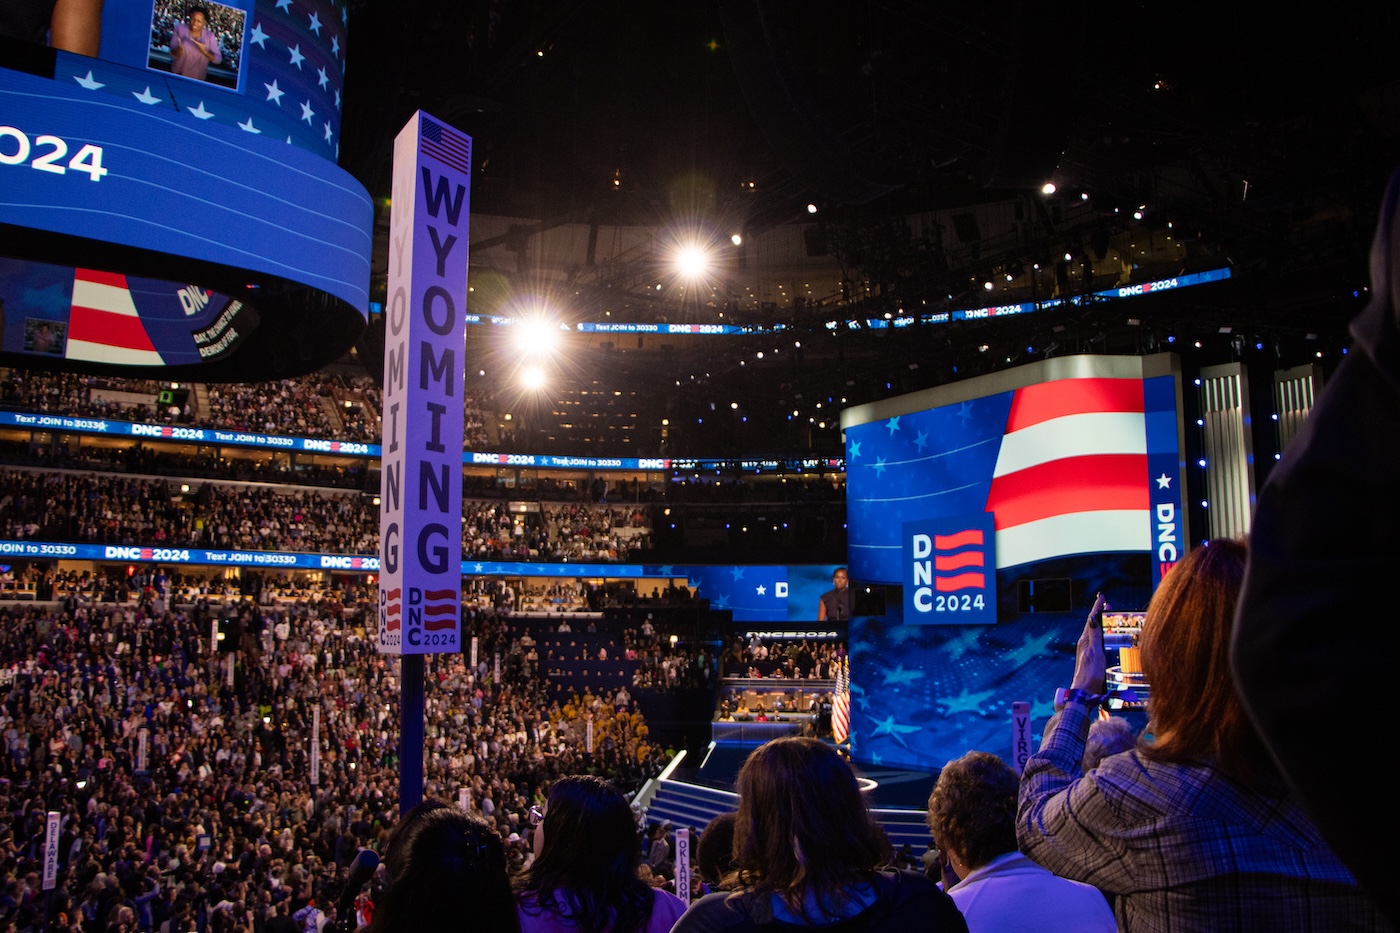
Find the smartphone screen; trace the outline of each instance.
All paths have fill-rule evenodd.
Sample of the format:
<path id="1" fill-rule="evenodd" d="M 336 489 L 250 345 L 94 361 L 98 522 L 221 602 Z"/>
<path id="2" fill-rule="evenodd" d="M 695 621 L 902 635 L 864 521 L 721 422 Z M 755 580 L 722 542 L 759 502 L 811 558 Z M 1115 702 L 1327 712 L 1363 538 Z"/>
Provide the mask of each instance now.
<path id="1" fill-rule="evenodd" d="M 1103 621 L 1103 612 L 1106 603 L 1104 595 L 1101 591 L 1097 596 L 1089 616 L 1091 632 L 1096 642 L 1096 646 L 1101 657 L 1105 657 L 1106 664 Z M 1102 694 L 1106 691 L 1107 675 L 1106 669 L 1100 673 L 1099 680 L 1094 689 L 1095 693 Z"/>

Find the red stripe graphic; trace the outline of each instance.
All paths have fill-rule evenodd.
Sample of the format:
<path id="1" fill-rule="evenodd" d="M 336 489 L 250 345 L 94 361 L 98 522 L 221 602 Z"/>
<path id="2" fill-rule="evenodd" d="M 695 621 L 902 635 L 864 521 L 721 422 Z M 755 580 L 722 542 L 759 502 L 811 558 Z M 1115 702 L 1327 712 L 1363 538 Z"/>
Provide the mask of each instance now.
<path id="1" fill-rule="evenodd" d="M 127 290 L 128 284 L 125 274 L 80 268 L 75 270 L 75 280 L 110 286 Z"/>
<path id="2" fill-rule="evenodd" d="M 458 611 L 456 604 L 446 604 L 444 605 L 437 605 L 425 606 L 424 610 L 424 614 L 428 616 L 432 616 L 454 614 Z"/>
<path id="3" fill-rule="evenodd" d="M 984 541 L 983 532 L 979 529 L 971 529 L 950 535 L 934 535 L 934 546 L 936 550 L 952 550 L 971 545 L 983 545 Z"/>
<path id="4" fill-rule="evenodd" d="M 389 603 L 386 609 L 386 615 L 391 616 L 401 614 L 401 603 Z"/>
<path id="5" fill-rule="evenodd" d="M 440 620 L 425 620 L 423 623 L 423 629 L 430 631 L 446 630 L 455 628 L 457 623 L 455 619 L 442 619 Z"/>
<path id="6" fill-rule="evenodd" d="M 402 593 L 401 588 L 396 587 L 387 591 L 385 595 L 388 600 L 395 600 L 400 599 Z"/>
<path id="7" fill-rule="evenodd" d="M 1146 456 L 1137 454 L 1110 454 L 1065 458 L 1025 469 L 993 479 L 986 509 L 995 513 L 995 525 L 997 530 L 1059 515 L 1080 512 L 1115 510 L 1148 510 L 1150 506 L 1149 492 L 1143 482 L 1147 467 Z"/>
<path id="8" fill-rule="evenodd" d="M 457 599 L 458 595 L 457 591 L 450 589 L 444 589 L 440 590 L 428 590 L 423 593 L 426 600 Z"/>
<path id="9" fill-rule="evenodd" d="M 981 589 L 985 587 L 985 579 L 983 573 L 969 572 L 949 577 L 935 576 L 935 589 L 939 592 L 950 592 L 963 589 Z"/>
<path id="10" fill-rule="evenodd" d="M 154 347 L 139 318 L 75 305 L 71 308 L 69 333 L 70 339 L 79 340 L 127 349 L 154 351 Z"/>
<path id="11" fill-rule="evenodd" d="M 1013 399 L 1006 428 L 1008 433 L 1063 416 L 1088 413 L 1127 412 L 1144 412 L 1142 381 L 1134 379 L 1086 378 L 1061 380 L 1029 386 L 1017 390 Z"/>
<path id="12" fill-rule="evenodd" d="M 956 570 L 971 566 L 982 567 L 985 563 L 985 554 L 980 551 L 967 551 L 953 555 L 935 555 L 934 562 L 935 570 L 942 572 Z"/>

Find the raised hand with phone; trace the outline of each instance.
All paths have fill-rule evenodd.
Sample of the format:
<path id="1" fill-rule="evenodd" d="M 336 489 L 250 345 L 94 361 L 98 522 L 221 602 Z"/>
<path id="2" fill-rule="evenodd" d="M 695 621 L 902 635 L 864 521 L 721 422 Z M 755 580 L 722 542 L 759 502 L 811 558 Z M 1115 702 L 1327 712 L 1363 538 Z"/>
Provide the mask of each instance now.
<path id="1" fill-rule="evenodd" d="M 1105 693 L 1106 658 L 1102 622 L 1103 611 L 1109 608 L 1101 591 L 1097 596 L 1077 644 L 1075 675 L 1071 683 L 1071 690 L 1081 690 L 1096 697 Z"/>

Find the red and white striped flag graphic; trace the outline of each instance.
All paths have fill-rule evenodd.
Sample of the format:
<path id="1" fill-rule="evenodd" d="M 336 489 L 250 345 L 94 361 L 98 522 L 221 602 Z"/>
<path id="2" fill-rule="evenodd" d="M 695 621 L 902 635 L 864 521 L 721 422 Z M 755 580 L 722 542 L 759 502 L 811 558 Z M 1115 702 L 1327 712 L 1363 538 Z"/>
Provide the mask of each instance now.
<path id="1" fill-rule="evenodd" d="M 163 365 L 164 361 L 154 347 L 140 319 L 124 275 L 80 268 L 75 271 L 72 305 L 66 341 L 65 356 L 70 359 L 129 365 Z"/>
<path id="2" fill-rule="evenodd" d="M 848 659 L 842 659 L 836 665 L 836 687 L 833 703 L 832 728 L 834 741 L 838 744 L 844 744 L 849 740 L 850 718 L 850 696 L 849 663 Z"/>
<path id="3" fill-rule="evenodd" d="M 1004 568 L 1064 554 L 1144 550 L 1150 525 L 1150 494 L 1143 481 L 1147 468 L 1147 439 L 1143 387 L 1140 379 L 1084 378 L 1041 383 L 1016 390 L 995 468 L 986 509 L 996 514 L 996 565 Z"/>

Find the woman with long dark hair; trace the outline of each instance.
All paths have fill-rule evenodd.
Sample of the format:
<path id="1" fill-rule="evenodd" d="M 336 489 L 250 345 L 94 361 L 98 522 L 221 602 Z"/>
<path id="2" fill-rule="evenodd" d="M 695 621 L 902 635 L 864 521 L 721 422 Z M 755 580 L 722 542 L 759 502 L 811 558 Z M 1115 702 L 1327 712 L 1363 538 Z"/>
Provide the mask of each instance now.
<path id="1" fill-rule="evenodd" d="M 440 802 L 426 801 L 413 809 L 394 830 L 386 843 L 387 888 L 376 907 L 368 933 L 520 933 L 503 846 L 497 830 L 482 817 Z"/>
<path id="2" fill-rule="evenodd" d="M 680 898 L 649 886 L 639 878 L 640 846 L 631 808 L 621 794 L 607 782 L 592 776 L 569 776 L 554 782 L 542 813 L 532 808 L 535 860 L 514 882 L 522 933 L 667 933 L 686 908 Z"/>
<path id="3" fill-rule="evenodd" d="M 964 933 L 968 929 L 952 900 L 921 874 L 887 868 L 893 856 L 887 836 L 870 813 L 850 766 L 829 745 L 812 738 L 791 737 L 773 740 L 752 753 L 742 768 L 736 786 L 741 801 L 734 828 L 732 892 L 710 894 L 693 904 L 673 933 L 735 933 L 815 927 L 827 932 L 858 930 L 864 933 Z"/>

